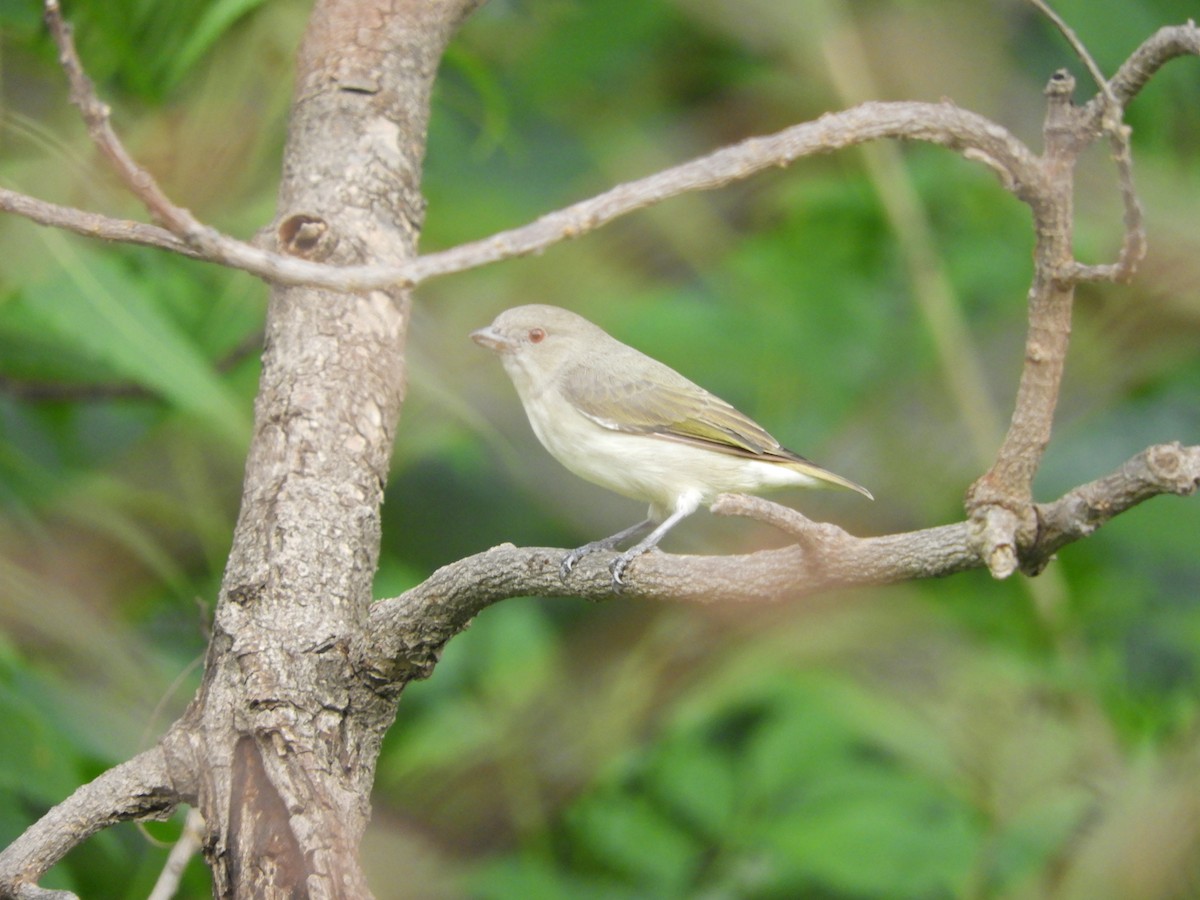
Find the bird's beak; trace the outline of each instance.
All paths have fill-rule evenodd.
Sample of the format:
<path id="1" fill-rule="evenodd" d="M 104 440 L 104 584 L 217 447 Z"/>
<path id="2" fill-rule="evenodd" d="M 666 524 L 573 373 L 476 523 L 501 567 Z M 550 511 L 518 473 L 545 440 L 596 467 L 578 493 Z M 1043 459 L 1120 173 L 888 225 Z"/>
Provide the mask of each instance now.
<path id="1" fill-rule="evenodd" d="M 504 337 L 491 326 L 490 326 L 473 331 L 470 335 L 471 339 L 480 345 L 490 350 L 497 352 L 503 352 L 510 349 L 511 345 Z"/>

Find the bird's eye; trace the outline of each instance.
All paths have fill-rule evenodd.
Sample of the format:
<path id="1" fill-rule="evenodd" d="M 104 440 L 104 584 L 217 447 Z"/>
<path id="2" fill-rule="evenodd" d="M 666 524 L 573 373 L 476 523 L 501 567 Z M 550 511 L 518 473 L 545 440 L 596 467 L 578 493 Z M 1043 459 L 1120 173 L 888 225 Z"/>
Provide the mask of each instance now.
<path id="1" fill-rule="evenodd" d="M 546 336 L 546 332 L 541 328 L 531 328 L 528 333 L 528 338 L 531 343 L 540 343 Z"/>

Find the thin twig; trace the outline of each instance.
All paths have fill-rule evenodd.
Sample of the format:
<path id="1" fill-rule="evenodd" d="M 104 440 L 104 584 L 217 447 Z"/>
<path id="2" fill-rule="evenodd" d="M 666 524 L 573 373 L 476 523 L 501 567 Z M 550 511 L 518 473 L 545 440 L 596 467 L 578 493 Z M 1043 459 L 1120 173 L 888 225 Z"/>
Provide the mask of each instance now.
<path id="1" fill-rule="evenodd" d="M 83 384 L 24 379 L 0 375 L 0 393 L 16 399 L 31 402 L 95 402 L 125 399 L 146 399 L 152 397 L 152 393 L 139 383 L 123 382 Z"/>
<path id="2" fill-rule="evenodd" d="M 111 217 L 45 201 L 8 189 L 0 188 L 0 210 L 17 214 L 38 224 L 72 232 L 81 236 L 166 250 L 195 259 L 205 259 L 202 253 L 159 226 Z"/>
<path id="3" fill-rule="evenodd" d="M 1146 251 L 1146 239 L 1142 206 L 1134 189 L 1128 127 L 1118 121 L 1114 126 L 1109 121 L 1111 108 L 1123 109 L 1140 92 L 1152 75 L 1168 61 L 1185 55 L 1200 56 L 1200 31 L 1194 22 L 1190 21 L 1185 25 L 1164 27 L 1142 43 L 1118 69 L 1112 79 L 1103 86 L 1101 93 L 1086 105 L 1084 111 L 1090 118 L 1097 118 L 1110 135 L 1124 211 L 1124 236 L 1118 261 L 1110 270 L 1093 273 L 1117 281 L 1129 281 Z M 1090 278 L 1093 272 L 1078 272 L 1079 277 Z"/>
<path id="4" fill-rule="evenodd" d="M 1111 265 L 1089 266 L 1075 263 L 1066 271 L 1067 276 L 1082 281 L 1113 281 L 1126 282 L 1131 279 L 1146 250 L 1142 208 L 1133 185 L 1132 159 L 1130 147 L 1130 128 L 1122 122 L 1123 106 L 1112 86 L 1078 36 L 1044 0 L 1027 0 L 1050 20 L 1065 38 L 1088 70 L 1099 89 L 1100 128 L 1109 136 L 1118 175 L 1118 185 L 1123 205 L 1123 239 L 1117 262 Z"/>
<path id="5" fill-rule="evenodd" d="M 1044 0 L 1027 0 L 1046 16 L 1059 31 L 1067 41 L 1088 70 L 1099 89 L 1113 107 L 1119 108 L 1120 105 L 1112 93 L 1107 80 L 1086 47 L 1071 28 L 1066 23 Z"/>
<path id="6" fill-rule="evenodd" d="M 190 808 L 186 817 L 181 835 L 172 848 L 161 872 L 147 900 L 170 900 L 177 892 L 184 872 L 188 863 L 200 850 L 203 836 L 204 818 L 196 808 Z"/>
<path id="7" fill-rule="evenodd" d="M 1113 148 L 1113 159 L 1118 173 L 1118 184 L 1123 206 L 1123 235 L 1122 245 L 1113 274 L 1113 281 L 1126 282 L 1131 280 L 1138 266 L 1146 254 L 1147 246 L 1142 205 L 1134 187 L 1131 150 L 1129 136 L 1130 128 L 1122 123 L 1110 138 Z"/>
<path id="8" fill-rule="evenodd" d="M 149 172 L 137 164 L 112 129 L 110 107 L 99 100 L 92 83 L 86 74 L 74 43 L 71 26 L 63 19 L 58 0 L 45 0 L 45 21 L 59 51 L 59 61 L 68 79 L 71 102 L 79 109 L 93 143 L 109 161 L 124 184 L 147 208 L 151 215 L 187 244 L 203 251 L 208 250 L 205 235 L 208 230 L 188 212 L 170 201 Z"/>
<path id="9" fill-rule="evenodd" d="M 1200 29 L 1192 20 L 1186 24 L 1160 28 L 1154 35 L 1142 42 L 1117 70 L 1110 83 L 1111 92 L 1123 106 L 1127 105 L 1144 87 L 1155 73 L 1166 63 L 1181 56 L 1200 56 Z"/>
<path id="10" fill-rule="evenodd" d="M 167 233 L 96 216 L 80 222 L 30 198 L 9 198 L 2 208 L 80 233 L 122 241 L 133 230 L 140 241 L 243 270 L 274 283 L 311 286 L 351 292 L 415 285 L 431 278 L 459 272 L 502 260 L 541 252 L 559 242 L 580 236 L 617 218 L 687 192 L 720 188 L 769 168 L 789 165 L 803 157 L 883 138 L 922 140 L 946 146 L 995 170 L 1005 188 L 1027 202 L 1035 202 L 1040 176 L 1032 153 L 1002 126 L 948 103 L 869 103 L 764 137 L 756 137 L 608 191 L 549 214 L 529 224 L 399 265 L 333 266 L 267 251 L 227 236 L 199 223 L 190 213 L 170 202 L 149 173 L 136 164 L 110 125 L 110 109 L 99 100 L 74 47 L 69 25 L 63 21 L 57 0 L 46 0 L 46 17 L 60 49 L 74 104 L 80 109 L 94 142 L 154 217 L 168 226 Z"/>
<path id="11" fill-rule="evenodd" d="M 1042 176 L 1033 153 L 1006 129 L 989 119 L 948 103 L 872 102 L 836 113 L 765 136 L 755 137 L 607 191 L 548 214 L 528 224 L 398 265 L 334 266 L 270 252 L 206 229 L 206 243 L 198 256 L 212 262 L 247 271 L 273 283 L 319 287 L 348 292 L 362 292 L 396 286 L 414 286 L 432 278 L 457 273 L 507 259 L 539 253 L 560 242 L 581 236 L 623 216 L 692 191 L 718 189 L 765 170 L 792 165 L 797 159 L 880 139 L 918 140 L 945 146 L 994 170 L 1005 189 L 1031 205 L 1037 202 Z M 102 232 L 101 236 L 116 239 L 114 234 Z"/>

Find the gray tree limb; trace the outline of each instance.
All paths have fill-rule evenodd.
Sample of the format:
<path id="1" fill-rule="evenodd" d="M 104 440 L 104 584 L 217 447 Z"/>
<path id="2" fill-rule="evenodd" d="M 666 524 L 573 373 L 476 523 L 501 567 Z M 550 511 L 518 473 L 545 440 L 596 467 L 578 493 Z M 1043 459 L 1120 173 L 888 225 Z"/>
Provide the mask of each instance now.
<path id="1" fill-rule="evenodd" d="M 182 799 L 163 746 L 159 744 L 107 771 L 83 786 L 53 808 L 0 853 L 0 896 L 39 897 L 51 898 L 70 894 L 42 890 L 36 886 L 37 879 L 76 845 L 102 829 L 121 821 L 168 818 Z"/>
<path id="2" fill-rule="evenodd" d="M 870 103 L 804 123 L 770 136 L 754 138 L 613 189 L 544 216 L 531 223 L 446 250 L 395 263 L 375 261 L 362 264 L 333 265 L 275 252 L 226 236 L 197 223 L 158 191 L 143 199 L 152 213 L 175 223 L 175 230 L 73 210 L 0 188 L 0 209 L 85 236 L 157 247 L 245 271 L 276 284 L 305 285 L 349 292 L 417 285 L 432 278 L 457 273 L 505 259 L 542 252 L 557 243 L 583 235 L 619 217 L 690 191 L 716 189 L 770 168 L 791 164 L 802 157 L 884 138 L 923 140 L 945 145 L 994 169 L 1007 189 L 1029 203 L 1028 192 L 1037 180 L 1033 154 L 1001 125 L 950 104 L 898 103 Z M 1179 56 L 1200 54 L 1200 29 L 1192 24 L 1162 28 L 1133 53 L 1111 81 L 1112 93 L 1122 105 L 1129 103 L 1163 64 Z M 153 183 L 153 179 L 130 159 L 123 172 L 134 185 Z M 103 130 L 109 156 L 128 157 L 114 132 Z M 1097 99 L 1087 104 L 1088 117 L 1098 122 L 1102 111 Z M 1089 272 L 1087 277 L 1113 277 Z M 203 250 L 194 243 L 203 238 Z"/>
<path id="3" fill-rule="evenodd" d="M 765 603 L 791 601 L 823 591 L 946 576 L 985 565 L 971 521 L 876 537 L 856 537 L 831 524 L 814 522 L 792 509 L 758 497 L 730 493 L 717 499 L 713 513 L 753 517 L 793 534 L 798 542 L 785 548 L 731 556 L 692 556 L 652 553 L 635 561 L 627 571 L 624 596 L 660 601 L 703 603 Z M 585 558 L 565 581 L 558 575 L 564 549 L 520 548 L 506 544 L 447 565 L 404 594 L 374 603 L 363 639 L 354 651 L 360 665 L 383 684 L 429 675 L 445 642 L 491 604 L 516 596 L 566 596 L 599 602 L 615 597 L 608 567 L 614 553 L 597 553 Z M 1109 475 L 1076 488 L 1054 501 L 1035 506 L 1038 527 L 1032 541 L 1018 548 L 1022 569 L 1033 575 L 1040 571 L 1060 548 L 1089 535 L 1113 517 L 1150 498 L 1162 494 L 1190 495 L 1200 487 L 1200 446 L 1152 445 Z"/>

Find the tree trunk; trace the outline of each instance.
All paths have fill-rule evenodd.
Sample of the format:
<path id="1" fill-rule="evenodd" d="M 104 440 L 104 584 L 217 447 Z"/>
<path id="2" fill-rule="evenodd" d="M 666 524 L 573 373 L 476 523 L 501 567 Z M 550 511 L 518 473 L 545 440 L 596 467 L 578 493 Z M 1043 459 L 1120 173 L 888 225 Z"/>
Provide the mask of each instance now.
<path id="1" fill-rule="evenodd" d="M 398 289 L 355 295 L 298 287 L 276 287 L 270 295 L 260 387 L 241 507 L 219 601 L 203 686 L 185 719 L 200 780 L 197 801 L 208 825 L 205 844 L 218 896 L 369 896 L 357 859 L 380 742 L 395 713 L 395 692 L 379 693 L 352 668 L 347 648 L 366 620 L 380 539 L 380 507 L 404 390 L 409 291 Z M 279 251 L 340 264 L 402 261 L 413 257 L 424 210 L 419 185 L 432 85 L 442 51 L 473 0 L 382 2 L 319 0 L 299 55 L 295 98 L 284 159 L 275 236 Z"/>

